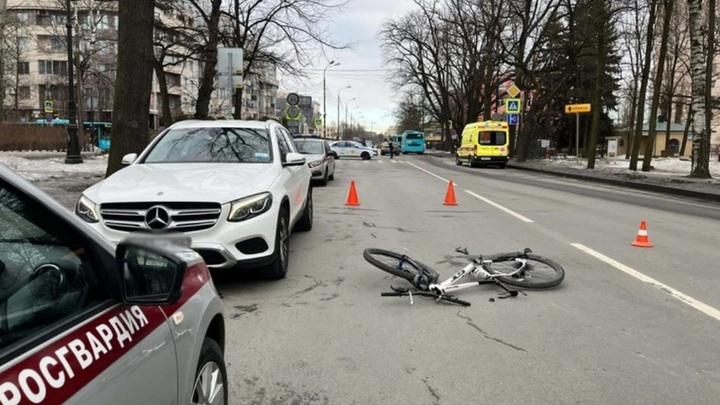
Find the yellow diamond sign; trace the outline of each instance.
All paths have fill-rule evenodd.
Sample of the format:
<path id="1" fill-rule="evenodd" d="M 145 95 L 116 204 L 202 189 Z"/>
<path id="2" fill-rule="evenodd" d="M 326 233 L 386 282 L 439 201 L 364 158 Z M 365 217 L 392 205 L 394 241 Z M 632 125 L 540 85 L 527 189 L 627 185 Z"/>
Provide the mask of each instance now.
<path id="1" fill-rule="evenodd" d="M 509 88 L 508 87 L 507 92 L 511 97 L 515 98 L 520 93 L 520 89 L 514 84 Z"/>

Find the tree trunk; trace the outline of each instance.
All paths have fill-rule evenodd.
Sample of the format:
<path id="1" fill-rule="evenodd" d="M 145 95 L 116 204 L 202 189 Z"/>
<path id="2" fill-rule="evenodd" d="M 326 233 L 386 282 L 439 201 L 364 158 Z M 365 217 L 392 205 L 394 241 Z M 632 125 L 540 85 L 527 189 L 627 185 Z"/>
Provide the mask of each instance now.
<path id="1" fill-rule="evenodd" d="M 692 102 L 688 106 L 688 112 L 686 124 L 684 129 L 682 142 L 680 150 L 680 156 L 684 156 L 690 129 L 694 118 L 694 113 L 692 109 Z"/>
<path id="2" fill-rule="evenodd" d="M 691 55 L 692 101 L 693 109 L 695 113 L 693 121 L 693 168 L 690 176 L 700 178 L 710 178 L 709 167 L 709 133 L 706 127 L 706 81 L 705 44 L 709 41 L 705 35 L 706 21 L 703 12 L 703 0 L 687 0 L 688 10 L 691 50 Z M 706 143 L 708 147 L 704 147 Z"/>
<path id="3" fill-rule="evenodd" d="M 222 0 L 212 0 L 208 24 L 208 41 L 205 48 L 202 53 L 204 65 L 203 73 L 196 103 L 196 111 L 194 117 L 197 119 L 206 119 L 209 114 L 209 106 L 214 86 L 214 80 L 216 75 L 217 53 L 217 49 L 219 42 L 219 25 Z"/>
<path id="4" fill-rule="evenodd" d="M 154 58 L 153 43 L 154 13 L 155 0 L 123 0 L 119 2 L 118 63 L 113 104 L 113 134 L 106 175 L 110 175 L 122 168 L 121 160 L 126 153 L 141 153 L 149 141 L 149 121 L 150 93 L 152 89 L 152 78 Z"/>
<path id="5" fill-rule="evenodd" d="M 599 4 L 598 29 L 598 44 L 597 42 L 598 56 L 596 70 L 595 86 L 592 105 L 592 118 L 589 143 L 587 149 L 587 159 L 588 157 L 587 169 L 594 169 L 595 165 L 596 147 L 598 141 L 602 109 L 602 96 L 604 83 L 605 57 L 607 44 L 606 33 L 606 4 Z"/>
<path id="6" fill-rule="evenodd" d="M 243 89 L 241 88 L 236 88 L 233 96 L 234 98 L 234 103 L 233 118 L 240 120 L 242 119 L 242 109 Z"/>
<path id="7" fill-rule="evenodd" d="M 657 118 L 656 118 L 658 110 L 660 94 L 662 90 L 661 84 L 664 73 L 665 64 L 671 19 L 672 17 L 674 0 L 664 0 L 664 17 L 661 38 L 660 50 L 658 56 L 657 69 L 651 107 L 648 135 L 645 147 L 644 156 L 642 167 L 642 171 L 646 172 L 650 171 L 651 164 L 656 137 Z"/>
<path id="8" fill-rule="evenodd" d="M 7 11 L 7 0 L 0 0 L 0 122 L 5 122 L 7 115 L 5 104 L 5 99 L 7 91 L 5 77 L 6 72 L 5 61 L 6 57 L 5 38 L 7 28 L 5 23 L 7 19 L 6 17 Z M 18 90 L 16 88 L 15 93 L 17 94 Z"/>
<path id="9" fill-rule="evenodd" d="M 163 63 L 156 60 L 154 60 L 153 66 L 155 74 L 158 80 L 158 84 L 160 91 L 161 113 L 160 122 L 160 126 L 166 128 L 172 124 L 172 112 L 170 106 L 170 98 L 168 90 L 167 79 L 164 73 Z"/>
<path id="10" fill-rule="evenodd" d="M 713 80 L 715 53 L 715 37 L 716 5 L 716 0 L 708 0 L 708 41 L 706 63 L 705 96 L 705 105 L 706 109 L 705 116 L 705 127 L 707 132 L 700 145 L 699 152 L 699 156 L 703 159 L 706 170 L 707 177 L 712 177 L 709 168 L 709 162 L 712 136 L 713 101 L 711 84 Z M 720 162 L 720 153 L 718 153 L 718 159 Z"/>
<path id="11" fill-rule="evenodd" d="M 648 29 L 645 53 L 645 58 L 640 87 L 640 93 L 638 99 L 637 118 L 633 143 L 632 146 L 632 153 L 629 168 L 630 170 L 637 171 L 638 156 L 642 139 L 642 129 L 644 121 L 645 103 L 649 78 L 654 40 L 654 28 L 658 4 L 658 0 L 650 0 L 650 12 L 648 22 Z"/>

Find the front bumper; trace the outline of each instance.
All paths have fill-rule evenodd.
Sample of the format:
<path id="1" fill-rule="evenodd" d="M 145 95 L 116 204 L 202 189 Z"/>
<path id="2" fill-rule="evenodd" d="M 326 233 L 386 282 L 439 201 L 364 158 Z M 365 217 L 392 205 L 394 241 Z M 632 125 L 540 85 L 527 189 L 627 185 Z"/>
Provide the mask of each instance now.
<path id="1" fill-rule="evenodd" d="M 277 220 L 280 205 L 280 201 L 273 201 L 273 205 L 270 210 L 256 217 L 240 222 L 231 222 L 227 221 L 230 208 L 230 204 L 224 204 L 218 221 L 212 228 L 184 233 L 192 239 L 191 248 L 195 250 L 203 257 L 209 268 L 220 269 L 232 268 L 240 265 L 255 266 L 271 262 L 274 251 L 276 234 Z M 98 223 L 88 224 L 109 240 L 116 244 L 126 238 L 130 233 L 117 230 L 107 227 L 102 220 Z"/>

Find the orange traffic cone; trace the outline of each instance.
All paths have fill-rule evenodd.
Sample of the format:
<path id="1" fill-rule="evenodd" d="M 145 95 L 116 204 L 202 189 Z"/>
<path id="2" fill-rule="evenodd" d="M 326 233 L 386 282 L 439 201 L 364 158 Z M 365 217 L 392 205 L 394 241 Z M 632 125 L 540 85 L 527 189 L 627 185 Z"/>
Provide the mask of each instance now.
<path id="1" fill-rule="evenodd" d="M 447 205 L 454 206 L 458 205 L 456 201 L 453 182 L 449 181 L 445 199 L 443 203 L 443 205 Z"/>
<path id="2" fill-rule="evenodd" d="M 352 180 L 350 186 L 349 193 L 347 201 L 345 205 L 348 206 L 359 206 L 360 204 L 357 194 L 355 185 L 354 180 Z"/>
<path id="3" fill-rule="evenodd" d="M 631 243 L 632 246 L 639 247 L 643 247 L 648 248 L 653 247 L 653 244 L 649 242 L 647 230 L 645 221 L 641 221 L 640 227 L 635 241 Z"/>

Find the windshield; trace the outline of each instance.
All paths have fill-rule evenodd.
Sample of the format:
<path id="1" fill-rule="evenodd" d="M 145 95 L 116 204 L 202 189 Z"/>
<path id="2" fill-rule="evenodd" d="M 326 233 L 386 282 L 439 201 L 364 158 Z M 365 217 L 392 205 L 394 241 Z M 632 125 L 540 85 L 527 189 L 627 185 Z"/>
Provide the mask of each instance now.
<path id="1" fill-rule="evenodd" d="M 295 143 L 297 148 L 300 153 L 305 154 L 325 154 L 322 142 L 318 141 L 312 141 L 296 140 Z"/>
<path id="2" fill-rule="evenodd" d="M 237 128 L 188 128 L 184 129 L 174 129 L 165 134 L 162 138 L 153 148 L 144 160 L 144 163 L 267 163 L 272 161 L 270 150 L 270 143 L 267 131 L 263 129 Z"/>
<path id="3" fill-rule="evenodd" d="M 406 138 L 409 139 L 423 139 L 423 134 L 419 133 L 408 133 L 410 134 L 406 134 Z"/>

